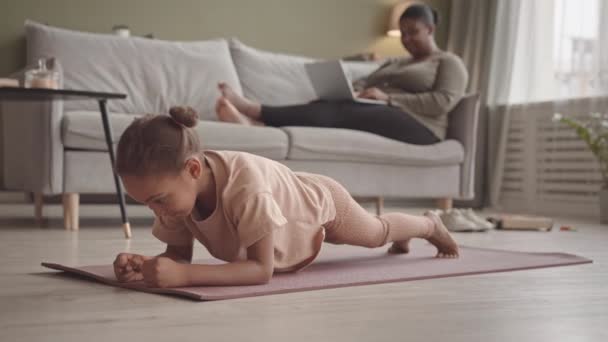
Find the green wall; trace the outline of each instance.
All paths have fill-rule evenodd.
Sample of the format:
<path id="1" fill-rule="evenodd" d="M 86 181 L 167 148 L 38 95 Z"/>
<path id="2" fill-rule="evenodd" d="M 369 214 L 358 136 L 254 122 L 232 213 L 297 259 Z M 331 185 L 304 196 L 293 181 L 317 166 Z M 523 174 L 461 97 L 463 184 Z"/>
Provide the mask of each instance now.
<path id="1" fill-rule="evenodd" d="M 129 26 L 133 34 L 142 35 L 153 32 L 156 38 L 170 40 L 201 40 L 220 37 L 237 37 L 247 44 L 263 49 L 320 57 L 337 57 L 365 51 L 376 51 L 386 56 L 394 56 L 404 53 L 397 39 L 385 37 L 384 32 L 391 6 L 397 0 L 176 0 L 172 1 L 162 0 L 51 0 L 0 0 L 0 76 L 5 76 L 23 65 L 25 46 L 23 35 L 23 21 L 28 18 L 51 25 L 70 29 L 97 32 L 109 32 L 114 24 L 125 24 Z M 426 1 L 437 9 L 444 20 L 437 33 L 437 39 L 440 46 L 445 46 L 450 0 Z"/>

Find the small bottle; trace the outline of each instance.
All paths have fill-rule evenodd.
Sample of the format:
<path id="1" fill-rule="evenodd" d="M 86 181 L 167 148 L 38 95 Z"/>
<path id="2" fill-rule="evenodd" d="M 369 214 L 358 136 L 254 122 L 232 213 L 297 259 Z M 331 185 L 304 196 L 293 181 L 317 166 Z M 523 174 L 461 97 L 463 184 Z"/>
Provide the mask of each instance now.
<path id="1" fill-rule="evenodd" d="M 38 60 L 38 66 L 37 68 L 26 71 L 25 75 L 24 86 L 26 88 L 37 88 L 58 89 L 59 85 L 59 72 L 53 69 L 47 69 L 47 63 L 49 60 L 42 58 Z"/>

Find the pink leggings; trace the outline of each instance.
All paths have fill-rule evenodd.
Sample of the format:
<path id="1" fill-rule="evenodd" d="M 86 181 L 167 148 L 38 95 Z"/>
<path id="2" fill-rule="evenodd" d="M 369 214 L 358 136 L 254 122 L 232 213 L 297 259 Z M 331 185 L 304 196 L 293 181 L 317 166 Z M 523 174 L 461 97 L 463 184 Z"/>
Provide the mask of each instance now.
<path id="1" fill-rule="evenodd" d="M 334 220 L 325 224 L 326 232 L 325 241 L 334 244 L 345 244 L 373 248 L 382 246 L 393 241 L 404 241 L 413 238 L 428 238 L 434 229 L 434 222 L 424 216 L 417 216 L 394 212 L 381 215 L 373 215 L 359 205 L 342 185 L 327 176 L 316 175 L 321 182 L 330 190 L 336 207 L 336 216 Z"/>

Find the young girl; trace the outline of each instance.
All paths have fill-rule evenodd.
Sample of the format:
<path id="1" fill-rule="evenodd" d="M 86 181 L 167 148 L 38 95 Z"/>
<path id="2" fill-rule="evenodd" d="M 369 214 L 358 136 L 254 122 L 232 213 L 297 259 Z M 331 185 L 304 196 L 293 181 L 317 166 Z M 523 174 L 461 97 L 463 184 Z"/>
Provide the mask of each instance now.
<path id="1" fill-rule="evenodd" d="M 117 148 L 116 170 L 121 177 L 128 194 L 137 201 L 149 206 L 156 216 L 152 234 L 167 245 L 166 251 L 158 256 L 147 256 L 125 253 L 119 254 L 114 263 L 115 274 L 120 282 L 143 281 L 150 287 L 173 287 L 215 285 L 250 285 L 267 283 L 275 272 L 288 272 L 300 270 L 312 262 L 318 254 L 324 241 L 336 244 L 345 244 L 374 248 L 393 242 L 390 253 L 407 253 L 410 238 L 424 238 L 438 248 L 437 257 L 458 257 L 458 247 L 437 215 L 431 212 L 419 217 L 400 213 L 389 213 L 379 216 L 372 215 L 357 204 L 344 187 L 332 179 L 321 175 L 293 171 L 278 162 L 243 152 L 202 150 L 197 134 L 193 128 L 197 122 L 197 114 L 190 108 L 173 107 L 169 115 L 147 116 L 134 121 L 123 134 Z M 213 256 L 228 263 L 218 265 L 191 264 L 194 238 L 203 244 Z"/>

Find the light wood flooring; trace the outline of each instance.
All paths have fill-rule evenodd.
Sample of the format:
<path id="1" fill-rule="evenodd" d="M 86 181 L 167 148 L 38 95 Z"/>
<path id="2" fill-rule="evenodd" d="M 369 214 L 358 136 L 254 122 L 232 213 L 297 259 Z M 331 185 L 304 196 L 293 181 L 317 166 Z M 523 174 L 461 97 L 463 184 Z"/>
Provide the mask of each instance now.
<path id="1" fill-rule="evenodd" d="M 114 288 L 82 280 L 62 277 L 39 266 L 42 260 L 71 264 L 111 263 L 115 255 L 123 250 L 156 255 L 163 247 L 151 235 L 146 221 L 133 223 L 133 240 L 124 240 L 118 220 L 83 220 L 80 232 L 63 231 L 61 219 L 52 220 L 49 228 L 36 228 L 30 218 L 18 220 L 4 218 L 0 225 L 0 341 L 261 341 L 265 342 L 280 341 L 443 341 L 447 342 L 500 341 L 608 341 L 608 227 L 589 220 L 557 218 L 557 226 L 568 224 L 578 228 L 577 232 L 514 232 L 464 233 L 456 234 L 457 241 L 464 245 L 538 252 L 564 252 L 578 254 L 594 260 L 594 264 L 586 265 L 336 289 L 213 302 L 199 302 Z M 200 246 L 195 253 L 195 258 L 209 257 Z M 0 212 L 10 217 L 12 208 L 0 205 Z M 351 248 L 326 244 L 325 248 Z M 406 210 L 402 208 L 387 208 L 391 210 Z M 408 212 L 421 213 L 421 209 Z"/>

